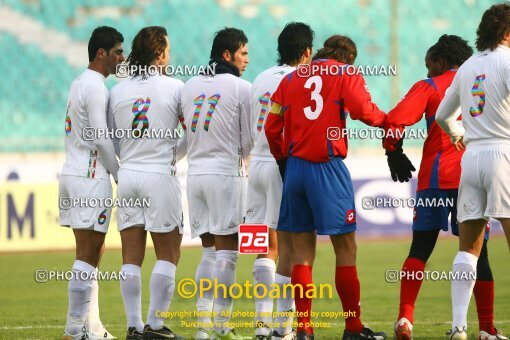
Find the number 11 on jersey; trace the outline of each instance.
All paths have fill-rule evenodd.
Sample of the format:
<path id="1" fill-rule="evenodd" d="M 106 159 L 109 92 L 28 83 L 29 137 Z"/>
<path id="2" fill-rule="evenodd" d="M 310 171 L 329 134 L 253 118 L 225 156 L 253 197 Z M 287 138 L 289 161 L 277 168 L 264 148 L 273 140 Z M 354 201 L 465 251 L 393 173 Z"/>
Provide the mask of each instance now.
<path id="1" fill-rule="evenodd" d="M 204 124 L 204 130 L 208 132 L 211 119 L 217 104 L 222 96 L 218 92 L 208 98 L 209 108 L 207 112 Z M 191 129 L 192 132 L 195 132 L 197 127 L 198 119 L 200 115 L 206 95 L 202 94 L 194 99 L 194 105 L 196 106 L 192 120 Z"/>

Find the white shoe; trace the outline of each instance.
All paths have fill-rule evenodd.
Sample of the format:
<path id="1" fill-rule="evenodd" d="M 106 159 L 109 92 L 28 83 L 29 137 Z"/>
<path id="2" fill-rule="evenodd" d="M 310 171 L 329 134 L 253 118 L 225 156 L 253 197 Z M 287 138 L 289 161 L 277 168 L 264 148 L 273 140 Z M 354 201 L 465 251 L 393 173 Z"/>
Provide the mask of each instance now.
<path id="1" fill-rule="evenodd" d="M 508 338 L 504 335 L 502 331 L 498 329 L 496 329 L 496 334 L 494 335 L 488 333 L 484 331 L 480 331 L 478 337 L 479 340 L 508 340 Z"/>
<path id="2" fill-rule="evenodd" d="M 75 334 L 71 334 L 65 333 L 62 338 L 62 340 L 99 340 L 104 339 L 106 338 L 100 337 L 99 337 L 95 334 L 91 332 L 87 329 L 84 326 L 81 331 L 79 333 Z"/>
<path id="3" fill-rule="evenodd" d="M 455 327 L 455 329 L 451 330 L 449 330 L 446 334 L 449 340 L 467 340 L 468 338 L 466 331 L 466 327 L 465 326 L 460 329 L 459 327 Z"/>
<path id="4" fill-rule="evenodd" d="M 394 330 L 394 338 L 398 340 L 412 340 L 413 338 L 413 326 L 410 321 L 406 318 L 401 318 L 395 323 Z"/>
<path id="5" fill-rule="evenodd" d="M 194 340 L 207 340 L 211 339 L 211 336 L 209 331 L 203 328 L 198 328 L 197 331 L 194 336 Z"/>
<path id="6" fill-rule="evenodd" d="M 99 331 L 95 330 L 94 331 L 90 330 L 88 332 L 99 339 L 110 340 L 118 339 L 110 333 L 102 324 L 99 329 Z"/>

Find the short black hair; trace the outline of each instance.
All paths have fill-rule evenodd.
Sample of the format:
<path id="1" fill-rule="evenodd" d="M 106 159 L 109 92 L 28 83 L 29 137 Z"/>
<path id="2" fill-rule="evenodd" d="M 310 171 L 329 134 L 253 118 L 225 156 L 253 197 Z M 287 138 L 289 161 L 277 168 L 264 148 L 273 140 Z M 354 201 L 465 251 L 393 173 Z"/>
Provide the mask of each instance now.
<path id="1" fill-rule="evenodd" d="M 437 43 L 430 47 L 427 53 L 428 57 L 435 61 L 442 59 L 451 66 L 459 66 L 463 64 L 473 53 L 473 49 L 469 45 L 466 40 L 464 40 L 460 37 L 455 35 L 451 35 L 443 34 L 439 39 Z"/>
<path id="2" fill-rule="evenodd" d="M 301 22 L 292 22 L 287 24 L 278 37 L 278 45 L 277 50 L 279 55 L 278 62 L 279 65 L 285 64 L 290 65 L 298 63 L 301 57 L 307 48 L 312 49 L 314 36 L 314 32 L 310 27 L 310 26 Z"/>
<path id="3" fill-rule="evenodd" d="M 233 55 L 240 48 L 248 43 L 248 39 L 243 31 L 239 29 L 227 27 L 217 32 L 216 32 L 211 50 L 210 59 L 221 59 L 224 51 L 227 50 Z"/>
<path id="4" fill-rule="evenodd" d="M 93 31 L 88 43 L 88 52 L 89 62 L 92 62 L 95 58 L 98 50 L 102 48 L 108 53 L 110 49 L 114 47 L 118 43 L 123 43 L 124 39 L 121 33 L 114 28 L 107 26 L 100 26 Z"/>
<path id="5" fill-rule="evenodd" d="M 476 47 L 479 51 L 490 50 L 494 50 L 500 43 L 503 39 L 505 34 L 510 33 L 510 2 L 505 2 L 505 3 L 494 5 L 485 11 L 483 15 L 477 31 Z"/>

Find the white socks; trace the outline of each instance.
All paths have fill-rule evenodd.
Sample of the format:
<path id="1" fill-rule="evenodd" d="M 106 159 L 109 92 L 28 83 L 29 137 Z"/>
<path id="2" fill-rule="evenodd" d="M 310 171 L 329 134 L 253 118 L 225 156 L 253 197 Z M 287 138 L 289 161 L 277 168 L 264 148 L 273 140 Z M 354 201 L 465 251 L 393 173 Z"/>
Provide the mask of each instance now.
<path id="1" fill-rule="evenodd" d="M 271 290 L 271 286 L 275 281 L 276 264 L 272 259 L 266 258 L 260 258 L 255 260 L 253 265 L 254 287 L 258 284 L 264 285 L 266 288 L 265 292 L 267 293 Z M 273 299 L 269 297 L 269 294 L 265 294 L 264 298 L 255 298 L 255 308 L 256 314 L 255 319 L 255 323 L 262 322 L 268 325 L 272 323 Z M 257 294 L 259 296 L 263 296 L 264 290 L 259 288 Z"/>
<path id="2" fill-rule="evenodd" d="M 452 298 L 452 312 L 453 316 L 452 329 L 467 327 L 467 314 L 471 297 L 476 280 L 472 279 L 473 271 L 476 275 L 476 269 L 478 257 L 467 252 L 459 251 L 454 259 L 452 271 L 455 279 L 452 280 L 451 290 Z"/>
<path id="3" fill-rule="evenodd" d="M 120 271 L 124 274 L 125 280 L 121 278 L 120 287 L 127 318 L 127 327 L 135 327 L 139 332 L 143 332 L 144 325 L 141 314 L 141 269 L 139 266 L 132 264 L 123 264 Z"/>
<path id="4" fill-rule="evenodd" d="M 198 324 L 198 328 L 211 329 L 213 326 L 211 318 L 213 306 L 213 290 L 208 290 L 204 292 L 202 297 L 201 294 L 197 294 L 196 308 L 199 315 L 197 319 Z M 206 280 L 212 284 L 213 280 L 214 280 L 213 273 L 216 262 L 216 254 L 215 247 L 204 247 L 202 258 L 197 268 L 195 279 L 198 286 L 200 286 L 201 280 Z"/>
<path id="5" fill-rule="evenodd" d="M 217 280 L 218 286 L 222 284 L 226 286 L 227 291 L 225 293 L 223 289 L 218 289 L 217 292 L 218 296 L 214 300 L 213 308 L 214 318 L 214 329 L 222 334 L 230 329 L 226 324 L 230 319 L 233 303 L 233 298 L 228 295 L 228 290 L 231 285 L 235 283 L 236 279 L 236 267 L 238 256 L 238 252 L 235 250 L 218 250 L 216 253 L 216 264 L 214 268 L 213 275 Z"/>
<path id="6" fill-rule="evenodd" d="M 284 335 L 289 334 L 292 330 L 293 313 L 295 312 L 295 307 L 294 300 L 292 296 L 291 277 L 283 276 L 277 273 L 275 277 L 275 283 L 278 284 L 280 296 L 277 300 L 276 314 L 275 316 L 274 323 L 279 327 L 274 327 L 280 335 Z"/>
<path id="7" fill-rule="evenodd" d="M 88 313 L 85 322 L 85 327 L 90 330 L 97 334 L 102 333 L 104 329 L 99 315 L 99 308 L 98 291 L 99 289 L 97 280 L 98 270 L 97 266 L 95 270 L 96 276 L 92 281 L 92 288 L 90 297 L 90 301 Z"/>
<path id="8" fill-rule="evenodd" d="M 83 261 L 75 260 L 72 268 L 73 274 L 73 278 L 69 281 L 68 290 L 69 299 L 68 312 L 66 326 L 66 333 L 71 335 L 78 334 L 84 325 L 86 317 L 88 312 L 92 287 L 92 276 L 96 269 L 95 267 Z"/>
<path id="9" fill-rule="evenodd" d="M 147 322 L 153 330 L 157 330 L 162 328 L 166 317 L 157 317 L 162 313 L 166 313 L 169 309 L 175 286 L 175 278 L 176 266 L 170 262 L 161 260 L 157 260 L 152 273 L 150 283 L 150 306 L 148 311 Z"/>

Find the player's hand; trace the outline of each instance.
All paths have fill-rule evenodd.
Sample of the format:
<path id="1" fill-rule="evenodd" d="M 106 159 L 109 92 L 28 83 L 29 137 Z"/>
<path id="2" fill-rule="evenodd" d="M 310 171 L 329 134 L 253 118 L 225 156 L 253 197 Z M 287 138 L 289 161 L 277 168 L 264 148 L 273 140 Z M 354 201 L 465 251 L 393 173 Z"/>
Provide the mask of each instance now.
<path id="1" fill-rule="evenodd" d="M 453 143 L 456 150 L 459 151 L 464 150 L 465 148 L 465 144 L 463 143 L 463 139 L 461 136 L 457 141 Z"/>
<path id="2" fill-rule="evenodd" d="M 278 165 L 280 174 L 283 182 L 284 179 L 285 171 L 288 158 L 284 158 L 276 161 Z"/>
<path id="3" fill-rule="evenodd" d="M 403 138 L 394 146 L 396 147 L 395 151 L 386 151 L 388 165 L 390 169 L 391 175 L 394 182 L 408 182 L 411 177 L 412 179 L 412 172 L 416 171 L 416 169 L 408 158 L 403 152 L 402 146 L 403 144 Z"/>

